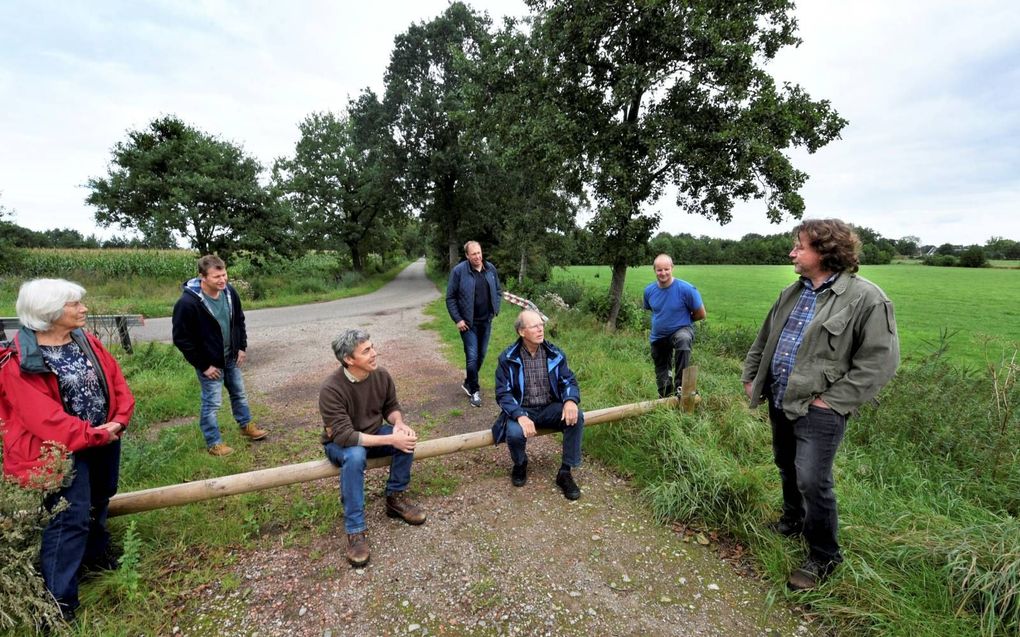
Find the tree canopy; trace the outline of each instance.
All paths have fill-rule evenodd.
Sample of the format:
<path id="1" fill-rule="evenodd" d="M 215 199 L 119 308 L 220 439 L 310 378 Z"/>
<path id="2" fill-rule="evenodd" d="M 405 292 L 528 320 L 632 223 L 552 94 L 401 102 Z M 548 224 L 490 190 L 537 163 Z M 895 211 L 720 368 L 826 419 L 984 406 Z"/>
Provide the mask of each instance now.
<path id="1" fill-rule="evenodd" d="M 633 244 L 646 244 L 660 217 L 649 208 L 673 187 L 681 210 L 729 222 L 734 200 L 765 199 L 767 216 L 774 221 L 803 215 L 804 203 L 799 193 L 807 175 L 794 168 L 785 151 L 797 145 L 813 152 L 835 138 L 846 123 L 826 101 L 814 101 L 797 85 L 779 86 L 763 67 L 783 47 L 797 44 L 792 1 L 762 3 L 737 0 L 705 0 L 687 3 L 624 0 L 608 3 L 586 0 L 526 0 L 536 14 L 531 30 L 535 48 L 542 53 L 549 90 L 546 98 L 557 106 L 575 160 L 573 166 L 584 178 L 596 198 L 597 211 L 589 226 L 602 241 L 603 254 L 613 267 L 609 323 L 614 325 L 627 267 L 634 255 Z"/>
<path id="2" fill-rule="evenodd" d="M 108 176 L 88 179 L 87 186 L 92 191 L 85 201 L 97 208 L 96 221 L 103 226 L 117 225 L 140 232 L 148 245 L 175 246 L 177 237 L 185 238 L 200 253 L 216 253 L 226 257 L 237 249 L 269 253 L 280 250 L 287 244 L 289 222 L 258 180 L 262 167 L 238 146 L 195 129 L 174 116 L 166 116 L 155 120 L 142 130 L 128 132 L 128 140 L 115 144 Z"/>
<path id="3" fill-rule="evenodd" d="M 349 104 L 347 114 L 338 116 L 332 113 L 312 113 L 299 126 L 301 133 L 293 158 L 279 159 L 274 168 L 274 181 L 285 199 L 292 207 L 299 222 L 306 246 L 334 249 L 345 248 L 350 254 L 354 270 L 364 270 L 364 248 L 380 235 L 385 225 L 392 225 L 402 217 L 401 177 L 396 146 L 385 110 L 373 92 L 367 90 Z"/>

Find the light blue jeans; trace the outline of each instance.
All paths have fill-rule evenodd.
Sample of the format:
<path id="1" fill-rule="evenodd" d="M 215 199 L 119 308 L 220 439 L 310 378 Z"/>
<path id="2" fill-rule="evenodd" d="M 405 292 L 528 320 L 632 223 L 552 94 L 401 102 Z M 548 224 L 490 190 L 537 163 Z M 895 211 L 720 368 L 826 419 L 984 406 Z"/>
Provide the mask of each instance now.
<path id="1" fill-rule="evenodd" d="M 392 456 L 389 478 L 386 484 L 386 496 L 408 490 L 414 453 L 405 453 L 389 445 L 375 447 L 351 446 L 346 448 L 331 442 L 324 445 L 325 454 L 332 464 L 340 468 L 340 492 L 344 508 L 345 528 L 348 534 L 363 532 L 366 528 L 365 515 L 364 474 L 367 459 L 373 457 Z M 376 435 L 389 435 L 393 430 L 393 426 L 383 425 Z"/>
<path id="2" fill-rule="evenodd" d="M 233 417 L 240 427 L 246 426 L 252 419 L 241 371 L 231 360 L 223 370 L 220 379 L 207 379 L 201 371 L 196 370 L 201 389 L 200 427 L 208 448 L 222 442 L 217 414 L 222 404 L 222 389 L 225 384 L 230 398 Z"/>

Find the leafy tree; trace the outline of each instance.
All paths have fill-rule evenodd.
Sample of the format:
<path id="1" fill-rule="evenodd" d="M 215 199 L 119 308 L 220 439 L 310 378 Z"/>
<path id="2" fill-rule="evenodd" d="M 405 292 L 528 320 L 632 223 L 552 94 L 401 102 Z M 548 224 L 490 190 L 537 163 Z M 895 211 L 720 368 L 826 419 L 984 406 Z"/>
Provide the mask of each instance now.
<path id="1" fill-rule="evenodd" d="M 797 44 L 792 2 L 785 0 L 765 3 L 736 0 L 704 0 L 682 3 L 625 0 L 606 3 L 589 0 L 526 0 L 537 13 L 531 30 L 547 72 L 548 99 L 559 109 L 562 128 L 574 151 L 573 168 L 585 177 L 599 206 L 589 228 L 604 240 L 603 251 L 613 267 L 609 324 L 615 326 L 627 267 L 639 253 L 632 246 L 646 244 L 660 217 L 650 208 L 670 186 L 677 188 L 677 205 L 685 211 L 729 222 L 734 200 L 766 199 L 768 219 L 779 223 L 786 216 L 801 218 L 805 205 L 799 191 L 808 176 L 794 168 L 784 151 L 796 145 L 813 152 L 838 136 L 845 123 L 826 101 L 813 101 L 801 87 L 787 84 L 779 88 L 762 66 L 783 47 Z"/>
<path id="2" fill-rule="evenodd" d="M 920 249 L 921 241 L 919 237 L 915 236 L 905 236 L 895 242 L 895 249 L 898 254 L 909 257 L 913 257 L 917 255 Z"/>
<path id="3" fill-rule="evenodd" d="M 961 248 L 952 244 L 948 243 L 944 243 L 937 247 L 935 253 L 938 255 L 942 255 L 946 256 L 958 254 L 961 250 Z"/>
<path id="4" fill-rule="evenodd" d="M 357 99 L 350 102 L 347 114 L 340 116 L 330 113 L 312 113 L 299 126 L 301 133 L 293 159 L 279 159 L 274 168 L 274 181 L 295 212 L 308 245 L 334 249 L 341 247 L 349 251 L 354 270 L 363 272 L 365 248 L 374 234 L 379 235 L 384 223 L 392 225 L 398 220 L 402 209 L 400 171 L 395 144 L 386 112 L 373 91 L 365 90 Z"/>
<path id="5" fill-rule="evenodd" d="M 183 237 L 200 253 L 216 253 L 226 257 L 238 250 L 266 253 L 289 248 L 289 221 L 258 181 L 262 167 L 238 146 L 195 129 L 174 116 L 166 116 L 152 122 L 145 129 L 129 132 L 127 140 L 113 146 L 109 176 L 88 179 L 87 185 L 92 191 L 85 201 L 97 208 L 96 221 L 105 228 L 114 224 L 141 232 L 147 246 L 175 247 L 175 237 Z"/>
<path id="6" fill-rule="evenodd" d="M 490 39 L 487 18 L 474 12 L 462 2 L 452 2 L 444 13 L 427 23 L 412 25 L 405 33 L 398 35 L 385 76 L 386 90 L 385 103 L 395 112 L 397 133 L 406 166 L 408 205 L 420 211 L 424 220 L 436 228 L 436 237 L 445 249 L 450 267 L 459 260 L 463 241 L 468 237 L 484 240 L 485 235 L 493 233 L 485 217 L 477 213 L 478 205 L 486 196 L 479 177 L 488 158 L 477 136 L 467 135 L 465 119 L 469 114 L 466 90 L 468 81 L 463 71 L 465 59 L 478 59 L 482 44 Z"/>
<path id="7" fill-rule="evenodd" d="M 983 247 L 977 245 L 970 246 L 961 253 L 959 259 L 959 265 L 963 267 L 978 268 L 988 267 L 988 261 Z"/>
<path id="8" fill-rule="evenodd" d="M 1020 242 L 996 236 L 987 241 L 985 247 L 986 254 L 988 258 L 997 259 L 1020 259 Z"/>

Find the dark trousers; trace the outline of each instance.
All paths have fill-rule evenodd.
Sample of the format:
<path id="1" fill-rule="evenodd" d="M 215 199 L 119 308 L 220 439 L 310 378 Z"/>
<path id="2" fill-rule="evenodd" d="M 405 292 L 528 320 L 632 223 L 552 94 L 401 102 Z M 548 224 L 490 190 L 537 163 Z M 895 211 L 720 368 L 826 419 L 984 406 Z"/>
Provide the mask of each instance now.
<path id="1" fill-rule="evenodd" d="M 64 612 L 73 611 L 78 607 L 78 576 L 81 565 L 102 558 L 106 552 L 109 540 L 106 524 L 109 500 L 117 491 L 119 472 L 120 441 L 106 445 L 85 449 L 72 454 L 74 476 L 71 483 L 46 499 L 45 505 L 50 509 L 64 498 L 69 506 L 54 517 L 43 531 L 40 556 L 41 570 L 45 584 Z"/>
<path id="2" fill-rule="evenodd" d="M 680 328 L 669 336 L 651 342 L 651 355 L 655 367 L 656 381 L 659 398 L 673 395 L 681 383 L 683 370 L 688 366 L 695 334 L 693 325 L 688 325 Z"/>
<path id="3" fill-rule="evenodd" d="M 566 425 L 562 418 L 563 403 L 554 402 L 541 407 L 526 407 L 525 411 L 534 422 L 536 428 L 556 430 L 563 433 L 562 456 L 562 462 L 572 468 L 580 466 L 581 462 L 581 450 L 583 434 L 584 418 L 583 412 L 579 409 L 577 423 L 572 426 Z M 517 420 L 510 419 L 507 423 L 506 441 L 513 464 L 518 465 L 527 462 L 527 456 L 526 449 L 527 441 L 522 428 Z"/>
<path id="4" fill-rule="evenodd" d="M 846 418 L 833 410 L 810 406 L 806 416 L 791 420 L 769 400 L 769 413 L 772 426 L 774 459 L 781 478 L 783 497 L 783 518 L 794 523 L 799 521 L 803 522 L 803 535 L 808 544 L 811 556 L 821 562 L 842 562 L 837 538 L 838 524 L 837 505 L 834 490 L 833 465 L 836 452 L 844 436 Z"/>

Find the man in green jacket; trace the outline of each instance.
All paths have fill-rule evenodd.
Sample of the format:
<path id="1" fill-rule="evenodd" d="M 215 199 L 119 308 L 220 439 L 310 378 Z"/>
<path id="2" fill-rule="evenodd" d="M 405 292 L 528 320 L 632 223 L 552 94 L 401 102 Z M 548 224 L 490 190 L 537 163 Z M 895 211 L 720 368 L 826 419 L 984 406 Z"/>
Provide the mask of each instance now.
<path id="1" fill-rule="evenodd" d="M 803 535 L 810 549 L 806 562 L 791 574 L 787 586 L 798 591 L 816 587 L 842 560 L 837 539 L 838 520 L 832 468 L 835 454 L 843 438 L 847 417 L 868 401 L 893 377 L 899 361 L 899 345 L 892 303 L 879 287 L 857 275 L 861 242 L 850 226 L 837 219 L 807 220 L 794 229 L 794 246 L 789 255 L 800 280 L 785 288 L 772 307 L 746 357 L 741 378 L 752 408 L 767 401 L 772 429 L 774 459 L 781 476 L 784 512 L 772 529 L 786 536 Z"/>

